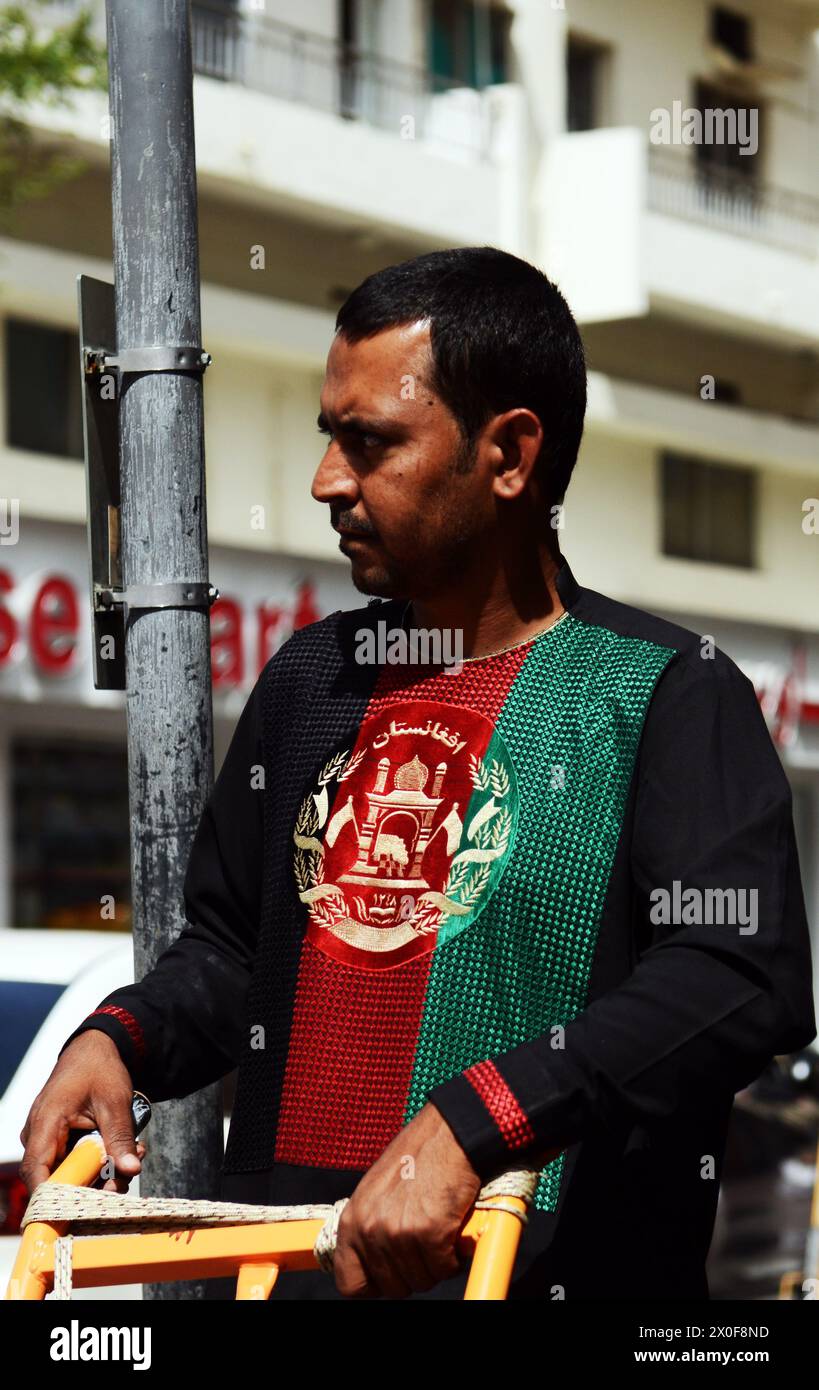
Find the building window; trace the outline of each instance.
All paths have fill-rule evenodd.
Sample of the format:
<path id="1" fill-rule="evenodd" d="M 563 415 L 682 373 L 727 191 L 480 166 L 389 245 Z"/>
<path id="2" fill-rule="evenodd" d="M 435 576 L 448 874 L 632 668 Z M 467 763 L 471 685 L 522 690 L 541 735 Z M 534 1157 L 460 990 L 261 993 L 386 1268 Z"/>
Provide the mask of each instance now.
<path id="1" fill-rule="evenodd" d="M 700 181 L 706 188 L 710 181 L 717 190 L 725 188 L 725 175 L 739 192 L 743 186 L 751 192 L 762 168 L 763 122 L 764 113 L 760 100 L 750 94 L 739 101 L 734 90 L 698 80 L 695 88 L 694 107 L 703 114 L 703 131 L 722 138 L 703 139 L 694 147 Z M 707 117 L 708 112 L 723 114 Z"/>
<path id="2" fill-rule="evenodd" d="M 353 118 L 356 114 L 358 59 L 356 48 L 356 9 L 355 0 L 340 0 L 339 19 L 339 113 L 346 118 Z"/>
<path id="3" fill-rule="evenodd" d="M 431 74 L 437 85 L 460 84 L 479 89 L 509 80 L 509 29 L 512 15 L 502 7 L 469 0 L 430 0 L 429 63 Z"/>
<path id="4" fill-rule="evenodd" d="M 131 926 L 127 753 L 119 744 L 20 736 L 11 742 L 12 876 L 12 924 L 17 927 L 60 927 L 128 930 Z M 112 896 L 114 917 L 102 916 L 104 894 Z"/>
<path id="5" fill-rule="evenodd" d="M 741 62 L 751 62 L 753 57 L 751 24 L 748 17 L 719 5 L 711 10 L 711 41 Z"/>
<path id="6" fill-rule="evenodd" d="M 661 459 L 662 551 L 667 556 L 704 562 L 750 568 L 755 566 L 756 502 L 756 472 L 750 468 L 729 466 L 666 452 Z"/>
<path id="7" fill-rule="evenodd" d="M 239 27 L 240 21 L 237 9 L 238 0 L 193 0 L 191 7 L 191 36 L 193 69 L 195 73 L 227 81 L 237 81 L 242 79 L 238 64 L 239 46 Z"/>
<path id="8" fill-rule="evenodd" d="M 605 46 L 571 35 L 568 40 L 567 53 L 567 103 L 566 122 L 568 131 L 582 131 L 597 128 L 603 124 L 603 89 L 608 51 Z"/>
<path id="9" fill-rule="evenodd" d="M 82 416 L 78 336 L 76 332 L 46 326 L 32 321 L 8 318 L 5 325 L 6 442 L 8 446 L 54 455 L 81 459 L 83 455 Z"/>

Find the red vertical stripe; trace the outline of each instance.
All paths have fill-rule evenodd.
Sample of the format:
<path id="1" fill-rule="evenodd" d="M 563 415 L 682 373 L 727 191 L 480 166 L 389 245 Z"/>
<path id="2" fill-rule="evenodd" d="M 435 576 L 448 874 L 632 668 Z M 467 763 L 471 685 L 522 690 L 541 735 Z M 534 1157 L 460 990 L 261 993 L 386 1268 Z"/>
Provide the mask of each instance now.
<path id="1" fill-rule="evenodd" d="M 320 1167 L 369 1168 L 402 1126 L 433 951 L 428 951 L 390 969 L 368 970 L 334 959 L 305 939 L 302 949 L 274 1160 Z M 423 667 L 383 666 L 365 714 L 365 719 L 405 700 L 434 700 L 475 710 L 494 724 L 529 650 L 529 643 L 505 654 L 467 663 L 457 675 L 438 670 L 423 676 Z"/>

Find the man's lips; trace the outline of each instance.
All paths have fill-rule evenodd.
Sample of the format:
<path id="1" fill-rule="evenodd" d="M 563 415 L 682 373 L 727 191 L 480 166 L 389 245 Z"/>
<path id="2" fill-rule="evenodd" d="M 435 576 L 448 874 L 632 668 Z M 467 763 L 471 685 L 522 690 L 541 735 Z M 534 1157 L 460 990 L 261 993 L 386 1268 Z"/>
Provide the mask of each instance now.
<path id="1" fill-rule="evenodd" d="M 367 541 L 373 541 L 377 538 L 371 533 L 361 533 L 356 531 L 337 528 L 333 528 L 342 539 L 351 539 Z"/>

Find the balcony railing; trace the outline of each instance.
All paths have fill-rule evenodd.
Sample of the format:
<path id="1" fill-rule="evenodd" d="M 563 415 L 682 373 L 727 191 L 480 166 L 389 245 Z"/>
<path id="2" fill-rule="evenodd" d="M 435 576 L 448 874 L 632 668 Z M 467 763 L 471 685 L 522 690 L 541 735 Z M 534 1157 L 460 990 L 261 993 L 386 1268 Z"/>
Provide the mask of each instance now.
<path id="1" fill-rule="evenodd" d="M 814 258 L 819 248 L 819 198 L 772 186 L 724 169 L 697 163 L 687 155 L 651 146 L 649 151 L 648 204 L 652 211 L 701 223 Z"/>
<path id="2" fill-rule="evenodd" d="M 388 130 L 405 139 L 417 139 L 463 157 L 482 159 L 488 156 L 490 133 L 487 106 L 482 92 L 437 79 L 425 69 L 352 48 L 336 39 L 308 32 L 250 11 L 238 12 L 210 0 L 194 0 L 191 7 L 193 60 L 196 73 L 229 82 Z"/>

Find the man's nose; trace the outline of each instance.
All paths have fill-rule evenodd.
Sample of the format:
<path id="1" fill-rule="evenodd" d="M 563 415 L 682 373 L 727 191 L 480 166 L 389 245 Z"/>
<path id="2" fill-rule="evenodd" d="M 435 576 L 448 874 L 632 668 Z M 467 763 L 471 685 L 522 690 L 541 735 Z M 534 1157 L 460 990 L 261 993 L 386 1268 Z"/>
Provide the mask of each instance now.
<path id="1" fill-rule="evenodd" d="M 311 494 L 316 501 L 328 503 L 339 498 L 352 503 L 356 498 L 358 491 L 355 475 L 346 462 L 342 451 L 334 439 L 328 447 L 315 473 L 311 488 Z"/>

